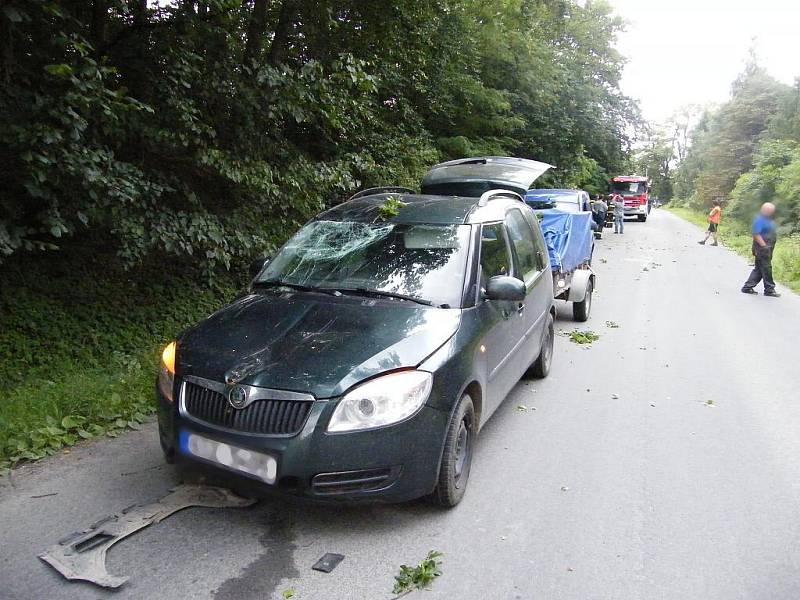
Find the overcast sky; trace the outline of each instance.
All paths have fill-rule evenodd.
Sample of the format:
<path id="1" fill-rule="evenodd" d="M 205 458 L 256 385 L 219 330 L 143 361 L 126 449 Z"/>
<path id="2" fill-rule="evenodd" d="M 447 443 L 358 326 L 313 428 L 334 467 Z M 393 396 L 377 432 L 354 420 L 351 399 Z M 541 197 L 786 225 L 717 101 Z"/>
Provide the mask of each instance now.
<path id="1" fill-rule="evenodd" d="M 639 100 L 645 119 L 663 121 L 678 108 L 689 103 L 723 102 L 728 96 L 731 83 L 742 69 L 753 37 L 760 62 L 776 78 L 790 84 L 800 75 L 800 0 L 609 0 L 618 14 L 629 20 L 628 31 L 620 36 L 618 47 L 629 60 L 624 72 L 622 86 L 625 93 Z"/>

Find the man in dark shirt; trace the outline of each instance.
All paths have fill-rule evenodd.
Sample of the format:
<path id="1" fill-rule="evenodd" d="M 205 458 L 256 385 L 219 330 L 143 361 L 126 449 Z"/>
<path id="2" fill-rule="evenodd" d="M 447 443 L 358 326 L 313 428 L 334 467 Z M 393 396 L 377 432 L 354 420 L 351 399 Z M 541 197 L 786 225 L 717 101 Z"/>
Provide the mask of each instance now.
<path id="1" fill-rule="evenodd" d="M 768 202 L 763 204 L 759 214 L 754 218 L 751 231 L 753 239 L 752 250 L 755 260 L 755 265 L 748 279 L 743 286 L 741 292 L 749 294 L 758 294 L 753 288 L 763 279 L 764 291 L 764 296 L 777 297 L 781 295 L 775 291 L 775 284 L 772 273 L 772 257 L 777 238 L 776 225 L 773 219 L 775 211 L 775 205 Z"/>

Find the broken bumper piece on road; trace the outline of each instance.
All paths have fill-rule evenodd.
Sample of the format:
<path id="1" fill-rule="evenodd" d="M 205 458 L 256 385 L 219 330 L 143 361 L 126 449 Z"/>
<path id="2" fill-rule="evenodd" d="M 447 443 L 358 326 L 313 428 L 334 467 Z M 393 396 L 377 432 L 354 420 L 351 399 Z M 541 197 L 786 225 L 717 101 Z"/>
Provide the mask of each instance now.
<path id="1" fill-rule="evenodd" d="M 153 503 L 142 506 L 134 505 L 94 523 L 86 529 L 66 536 L 39 557 L 68 579 L 88 581 L 102 587 L 117 588 L 128 582 L 128 577 L 113 576 L 107 572 L 105 562 L 107 552 L 112 545 L 143 528 L 163 520 L 178 511 L 193 506 L 220 508 L 232 507 L 237 508 L 249 506 L 255 503 L 254 499 L 243 498 L 224 488 L 196 485 L 182 485 L 173 489 L 168 495 Z"/>

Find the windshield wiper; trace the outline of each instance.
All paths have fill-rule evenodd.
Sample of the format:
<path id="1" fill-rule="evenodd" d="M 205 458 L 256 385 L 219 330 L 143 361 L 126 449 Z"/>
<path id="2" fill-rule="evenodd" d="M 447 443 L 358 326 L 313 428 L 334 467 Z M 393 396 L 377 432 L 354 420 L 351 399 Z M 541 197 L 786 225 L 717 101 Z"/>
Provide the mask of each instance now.
<path id="1" fill-rule="evenodd" d="M 349 288 L 318 286 L 312 286 L 275 279 L 266 280 L 254 282 L 253 287 L 285 287 L 300 291 L 309 292 L 315 292 L 333 295 L 350 294 L 355 294 L 393 298 L 408 301 L 427 306 L 435 306 L 432 301 L 404 294 L 372 289 L 359 287 L 360 288 Z"/>
<path id="2" fill-rule="evenodd" d="M 360 288 L 335 288 L 335 290 L 344 293 L 367 295 L 392 298 L 408 301 L 427 306 L 434 306 L 433 301 L 399 293 L 385 291 L 358 287 Z"/>
<path id="3" fill-rule="evenodd" d="M 285 287 L 299 291 L 310 292 L 317 292 L 330 294 L 336 291 L 330 288 L 310 286 L 276 279 L 270 279 L 266 280 L 253 282 L 253 287 Z"/>

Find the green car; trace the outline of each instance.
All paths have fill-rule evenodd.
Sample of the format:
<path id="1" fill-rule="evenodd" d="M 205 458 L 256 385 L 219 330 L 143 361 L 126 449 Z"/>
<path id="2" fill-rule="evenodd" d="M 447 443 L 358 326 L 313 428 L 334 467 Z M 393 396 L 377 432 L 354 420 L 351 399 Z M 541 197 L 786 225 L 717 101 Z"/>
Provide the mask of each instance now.
<path id="1" fill-rule="evenodd" d="M 364 193 L 317 216 L 285 244 L 273 259 L 257 262 L 257 273 L 246 294 L 186 331 L 165 348 L 157 383 L 160 441 L 167 458 L 201 463 L 248 479 L 266 489 L 324 500 L 406 500 L 427 495 L 443 506 L 455 506 L 465 494 L 476 435 L 525 372 L 542 377 L 548 374 L 552 357 L 555 313 L 548 256 L 536 217 L 517 194 L 504 188 L 484 192 L 479 198 L 378 191 Z"/>

